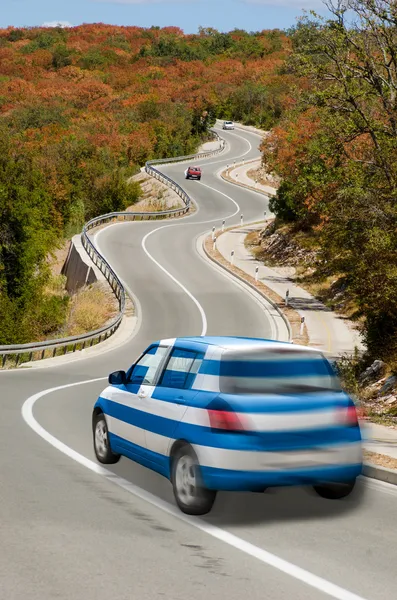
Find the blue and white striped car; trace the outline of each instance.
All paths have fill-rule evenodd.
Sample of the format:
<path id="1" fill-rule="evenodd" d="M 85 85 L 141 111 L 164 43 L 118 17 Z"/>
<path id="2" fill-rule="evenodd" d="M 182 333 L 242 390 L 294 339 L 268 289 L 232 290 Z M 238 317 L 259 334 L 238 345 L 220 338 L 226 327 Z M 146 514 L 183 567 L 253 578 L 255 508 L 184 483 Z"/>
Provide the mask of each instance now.
<path id="1" fill-rule="evenodd" d="M 105 464 L 116 463 L 123 455 L 171 479 L 176 501 L 182 511 L 189 514 L 205 514 L 211 510 L 217 490 L 264 491 L 268 486 L 312 485 L 320 496 L 335 499 L 345 497 L 351 492 L 362 469 L 362 448 L 360 428 L 354 403 L 342 390 L 337 377 L 329 362 L 320 351 L 288 343 L 248 338 L 226 337 L 192 337 L 161 340 L 150 345 L 128 372 L 118 371 L 109 376 L 109 385 L 101 394 L 94 407 L 93 416 L 94 449 L 98 460 Z"/>

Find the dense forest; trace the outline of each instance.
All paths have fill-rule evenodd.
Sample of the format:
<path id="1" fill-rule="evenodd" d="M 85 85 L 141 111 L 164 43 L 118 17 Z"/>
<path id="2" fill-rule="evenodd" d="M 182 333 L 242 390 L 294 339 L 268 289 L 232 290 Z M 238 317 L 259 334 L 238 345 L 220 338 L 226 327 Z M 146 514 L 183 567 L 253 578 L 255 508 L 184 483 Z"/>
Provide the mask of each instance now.
<path id="1" fill-rule="evenodd" d="M 299 78 L 301 85 L 293 92 L 294 104 L 284 115 L 263 146 L 265 164 L 282 178 L 282 184 L 272 206 L 280 225 L 290 222 L 292 230 L 307 231 L 316 241 L 320 256 L 315 267 L 319 278 L 332 275 L 339 280 L 339 288 L 349 292 L 355 303 L 356 311 L 369 351 L 368 358 L 382 358 L 397 367 L 397 16 L 395 3 L 390 0 L 354 0 L 349 3 L 350 11 L 346 13 L 343 3 L 330 4 L 330 18 L 321 19 L 314 14 L 304 19 L 290 32 L 291 52 L 284 66 L 284 72 Z"/>
<path id="2" fill-rule="evenodd" d="M 79 231 L 84 221 L 93 216 L 131 206 L 139 197 L 139 187 L 126 182 L 148 159 L 187 154 L 195 151 L 217 116 L 269 128 L 275 125 L 290 103 L 290 88 L 296 81 L 296 75 L 281 72 L 290 50 L 289 37 L 280 31 L 263 31 L 250 34 L 239 30 L 224 34 L 212 29 L 200 29 L 198 35 L 186 35 L 177 28 L 156 28 L 118 27 L 96 24 L 67 28 L 0 29 L 0 344 L 21 343 L 39 340 L 55 334 L 64 319 L 68 297 L 46 293 L 51 279 L 47 258 L 61 241 Z"/>
<path id="3" fill-rule="evenodd" d="M 348 15 L 339 1 L 332 7 L 328 19 L 309 14 L 288 32 L 274 31 L 246 32 L 238 30 L 226 33 L 200 28 L 197 35 L 186 35 L 177 28 L 116 27 L 98 24 L 67 28 L 0 29 L 0 344 L 33 341 L 55 333 L 63 320 L 68 298 L 46 294 L 49 283 L 48 255 L 62 240 L 79 231 L 84 221 L 92 216 L 131 205 L 139 198 L 140 186 L 125 183 L 148 159 L 194 152 L 217 117 L 256 125 L 273 133 L 263 141 L 264 165 L 281 178 L 281 186 L 271 205 L 277 225 L 310 235 L 319 250 L 314 272 L 319 279 L 333 276 L 351 297 L 369 349 L 369 356 L 397 362 L 397 15 L 392 0 L 350 0 Z"/>

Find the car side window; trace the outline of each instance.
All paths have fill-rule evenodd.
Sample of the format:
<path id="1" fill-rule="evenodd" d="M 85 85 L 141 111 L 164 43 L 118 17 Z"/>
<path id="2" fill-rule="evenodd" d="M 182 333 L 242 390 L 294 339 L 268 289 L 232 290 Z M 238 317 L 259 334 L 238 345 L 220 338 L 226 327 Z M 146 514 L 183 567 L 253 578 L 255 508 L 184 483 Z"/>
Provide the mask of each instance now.
<path id="1" fill-rule="evenodd" d="M 168 352 L 168 348 L 164 346 L 154 346 L 147 351 L 135 365 L 130 376 L 129 384 L 137 384 L 154 385 L 155 378 L 159 367 L 164 358 Z"/>
<path id="2" fill-rule="evenodd" d="M 193 380 L 199 369 L 204 356 L 202 353 L 198 353 L 194 351 L 186 350 L 175 348 L 172 352 L 159 381 L 157 385 L 163 387 L 182 389 L 189 388 Z"/>

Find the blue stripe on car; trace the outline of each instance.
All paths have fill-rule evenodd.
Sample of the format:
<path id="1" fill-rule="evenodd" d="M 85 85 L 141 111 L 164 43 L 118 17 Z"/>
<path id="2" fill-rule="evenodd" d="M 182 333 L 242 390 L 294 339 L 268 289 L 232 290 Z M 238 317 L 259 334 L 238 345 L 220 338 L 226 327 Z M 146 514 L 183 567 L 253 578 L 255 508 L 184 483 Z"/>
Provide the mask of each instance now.
<path id="1" fill-rule="evenodd" d="M 311 485 L 316 483 L 348 482 L 353 480 L 361 474 L 362 470 L 362 464 L 354 464 L 356 465 L 340 466 L 312 467 L 300 469 L 266 472 L 262 471 L 239 471 L 220 469 L 209 467 L 201 467 L 201 472 L 205 486 L 210 489 L 229 491 L 237 491 L 250 490 L 254 491 L 261 490 L 268 486 Z"/>
<path id="2" fill-rule="evenodd" d="M 190 443 L 209 447 L 233 450 L 263 451 L 284 450 L 296 450 L 315 447 L 322 447 L 327 445 L 357 442 L 361 440 L 359 428 L 338 427 L 322 429 L 286 432 L 244 432 L 240 433 L 216 432 L 209 427 L 180 422 L 134 409 L 105 399 L 106 414 L 121 421 L 171 439 L 185 439 Z"/>

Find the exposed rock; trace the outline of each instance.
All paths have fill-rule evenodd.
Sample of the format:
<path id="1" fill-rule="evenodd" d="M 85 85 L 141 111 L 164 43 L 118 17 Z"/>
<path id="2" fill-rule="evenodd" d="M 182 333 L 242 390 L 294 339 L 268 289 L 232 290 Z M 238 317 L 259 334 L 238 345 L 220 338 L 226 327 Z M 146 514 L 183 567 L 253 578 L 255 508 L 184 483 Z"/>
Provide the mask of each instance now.
<path id="1" fill-rule="evenodd" d="M 391 375 L 393 376 L 388 377 L 385 382 L 383 386 L 381 388 L 379 394 L 383 395 L 392 390 L 397 386 L 397 376 L 395 375 Z"/>
<path id="2" fill-rule="evenodd" d="M 292 266 L 305 265 L 309 266 L 313 265 L 317 257 L 317 251 L 304 249 L 290 239 L 290 237 L 279 231 L 274 232 L 274 224 L 272 224 L 260 232 L 261 245 L 267 256 L 275 261 L 281 266 Z"/>
<path id="3" fill-rule="evenodd" d="M 359 377 L 359 384 L 364 385 L 375 379 L 383 376 L 387 367 L 387 366 L 383 361 L 379 360 L 375 360 L 370 367 L 367 368 Z"/>
<path id="4" fill-rule="evenodd" d="M 397 405 L 397 396 L 392 394 L 384 398 L 382 398 L 383 403 L 389 407 L 389 408 L 393 406 Z"/>

